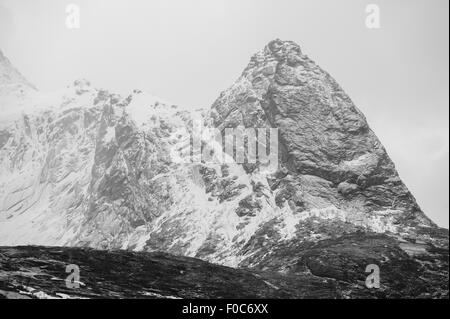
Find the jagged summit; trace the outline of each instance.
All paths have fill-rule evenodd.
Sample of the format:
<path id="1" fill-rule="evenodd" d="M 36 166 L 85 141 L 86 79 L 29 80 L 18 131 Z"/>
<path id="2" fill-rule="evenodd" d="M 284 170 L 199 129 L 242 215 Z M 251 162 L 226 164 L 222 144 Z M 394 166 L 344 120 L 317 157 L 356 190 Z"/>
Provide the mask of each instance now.
<path id="1" fill-rule="evenodd" d="M 275 39 L 267 44 L 264 51 L 271 54 L 275 57 L 280 60 L 287 60 L 294 56 L 301 56 L 302 52 L 299 45 L 293 41 L 284 41 L 279 39 Z"/>
<path id="2" fill-rule="evenodd" d="M 245 74 L 251 69 L 259 65 L 273 61 L 286 61 L 292 64 L 298 63 L 307 59 L 302 53 L 300 46 L 296 43 L 292 41 L 285 41 L 278 39 L 274 39 L 276 40 L 271 41 L 261 50 L 252 56 L 248 66 L 244 71 L 243 74 Z"/>
<path id="3" fill-rule="evenodd" d="M 365 118 L 342 89 L 331 76 L 311 60 L 302 54 L 299 46 L 289 41 L 276 40 L 271 42 L 260 52 L 254 56 L 240 78 L 216 100 L 212 107 L 212 115 L 215 125 L 221 128 L 242 125 L 246 127 L 277 127 L 280 132 L 282 178 L 278 179 L 272 191 L 278 190 L 280 207 L 287 203 L 296 213 L 310 209 L 331 207 L 341 209 L 347 214 L 354 215 L 361 213 L 376 216 L 385 215 L 392 219 L 392 225 L 400 224 L 429 226 L 434 225 L 421 211 L 414 198 L 400 179 L 394 165 L 379 140 L 369 127 Z"/>

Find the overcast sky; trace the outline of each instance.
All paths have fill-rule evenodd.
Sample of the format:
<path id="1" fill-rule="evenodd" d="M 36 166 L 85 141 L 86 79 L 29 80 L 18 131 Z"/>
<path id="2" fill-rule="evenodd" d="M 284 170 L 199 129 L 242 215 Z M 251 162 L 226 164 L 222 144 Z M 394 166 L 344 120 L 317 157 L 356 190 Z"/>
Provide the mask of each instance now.
<path id="1" fill-rule="evenodd" d="M 302 50 L 337 80 L 367 117 L 371 126 L 386 147 L 397 167 L 402 178 L 416 197 L 423 210 L 439 225 L 449 227 L 449 100 L 448 87 L 449 83 L 448 0 L 180 0 L 0 0 L 0 48 L 29 81 L 42 90 L 54 90 L 65 86 L 78 78 L 87 78 L 96 86 L 123 93 L 139 88 L 174 103 L 195 107 L 209 106 L 240 74 L 252 55 L 273 39 L 293 40 L 302 46 Z M 80 29 L 66 28 L 66 7 L 70 2 L 80 6 Z M 380 7 L 380 29 L 366 28 L 366 6 L 373 3 Z"/>

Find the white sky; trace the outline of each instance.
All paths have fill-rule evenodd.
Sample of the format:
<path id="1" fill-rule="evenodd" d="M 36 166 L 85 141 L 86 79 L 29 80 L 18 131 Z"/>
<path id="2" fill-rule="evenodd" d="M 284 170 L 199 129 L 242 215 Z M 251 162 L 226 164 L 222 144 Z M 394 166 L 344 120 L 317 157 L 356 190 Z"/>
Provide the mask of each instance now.
<path id="1" fill-rule="evenodd" d="M 0 48 L 27 79 L 42 90 L 52 90 L 63 87 L 81 77 L 87 78 L 96 86 L 123 93 L 139 88 L 174 103 L 196 107 L 210 105 L 240 74 L 252 55 L 273 39 L 293 40 L 301 45 L 301 49 L 337 80 L 367 117 L 371 126 L 386 147 L 406 184 L 416 197 L 423 210 L 440 225 L 449 228 L 449 108 L 448 87 L 449 83 L 448 0 L 144 0 L 0 0 Z M 81 11 L 81 28 L 76 30 L 65 28 L 65 6 L 70 3 L 79 4 Z M 377 30 L 365 28 L 366 5 L 372 3 L 379 5 L 381 12 L 381 28 Z"/>

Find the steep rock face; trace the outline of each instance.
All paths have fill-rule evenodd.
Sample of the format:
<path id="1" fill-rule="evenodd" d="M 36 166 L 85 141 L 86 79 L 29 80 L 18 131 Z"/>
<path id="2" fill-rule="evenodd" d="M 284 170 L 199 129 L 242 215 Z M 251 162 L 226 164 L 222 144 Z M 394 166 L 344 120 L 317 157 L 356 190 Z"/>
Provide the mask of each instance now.
<path id="1" fill-rule="evenodd" d="M 221 129 L 228 127 L 275 127 L 279 129 L 280 166 L 277 172 L 266 176 L 270 186 L 270 192 L 281 211 L 289 210 L 289 214 L 281 214 L 264 224 L 246 245 L 247 249 L 254 252 L 248 265 L 256 265 L 262 262 L 257 256 L 271 255 L 273 251 L 290 242 L 314 241 L 353 232 L 360 229 L 419 237 L 416 230 L 436 226 L 421 211 L 414 198 L 399 177 L 392 162 L 378 139 L 370 129 L 364 117 L 332 77 L 301 52 L 300 47 L 296 43 L 274 40 L 253 58 L 241 76 L 228 90 L 224 91 L 212 107 L 212 117 L 215 126 Z M 280 225 L 287 226 L 280 230 Z"/>
<path id="2" fill-rule="evenodd" d="M 282 194 L 278 205 L 288 204 L 298 212 L 315 208 L 324 208 L 332 206 L 350 212 L 379 215 L 383 212 L 390 211 L 395 222 L 403 226 L 432 225 L 431 221 L 421 211 L 412 195 L 400 179 L 393 164 L 382 145 L 368 126 L 365 118 L 330 75 L 322 70 L 302 52 L 294 42 L 272 41 L 262 52 L 255 55 L 243 74 L 233 86 L 222 94 L 213 106 L 214 124 L 220 128 L 241 125 L 248 127 L 275 127 L 279 129 L 280 147 L 282 151 L 280 167 L 280 176 L 273 179 L 271 187 L 274 192 Z"/>
<path id="3" fill-rule="evenodd" d="M 436 279 L 432 274 L 438 270 L 445 277 L 445 267 L 448 263 L 448 231 L 437 228 L 423 213 L 398 175 L 392 162 L 360 112 L 333 79 L 306 56 L 295 43 L 276 40 L 254 56 L 240 78 L 218 98 L 210 110 L 187 110 L 136 90 L 126 97 L 93 88 L 86 80 L 80 80 L 63 90 L 50 94 L 32 91 L 2 101 L 8 115 L 0 120 L 0 245 L 31 245 L 87 246 L 100 249 L 125 249 L 139 251 L 162 251 L 177 255 L 194 257 L 228 266 L 250 267 L 299 274 L 312 272 L 318 276 L 330 271 L 332 279 L 346 280 L 337 269 L 319 267 L 320 258 L 352 266 L 351 278 L 360 278 L 364 273 L 363 264 L 377 262 L 392 270 L 399 263 L 413 263 L 416 273 L 427 273 L 430 278 L 423 291 L 428 291 Z M 203 118 L 205 127 L 279 128 L 279 165 L 274 171 L 262 164 L 193 162 L 181 163 L 173 160 L 173 152 L 190 145 L 194 119 Z M 374 233 L 382 235 L 385 245 L 371 239 Z M 317 256 L 322 244 L 331 253 Z M 203 137 L 203 146 L 217 142 Z M 427 266 L 426 260 L 435 262 L 431 268 Z M 392 256 L 392 263 L 382 256 Z M 351 248 L 340 255 L 346 245 Z"/>

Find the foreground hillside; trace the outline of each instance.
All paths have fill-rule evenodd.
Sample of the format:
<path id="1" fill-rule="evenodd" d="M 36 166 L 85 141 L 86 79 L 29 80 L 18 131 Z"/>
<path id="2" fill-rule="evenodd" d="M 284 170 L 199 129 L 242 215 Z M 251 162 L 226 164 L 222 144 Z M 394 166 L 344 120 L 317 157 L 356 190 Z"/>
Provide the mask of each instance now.
<path id="1" fill-rule="evenodd" d="M 102 251 L 81 248 L 43 247 L 0 247 L 0 298 L 276 298 L 448 298 L 448 247 L 437 247 L 433 245 L 408 242 L 400 244 L 387 236 L 375 234 L 357 234 L 333 240 L 325 241 L 311 247 L 285 252 L 295 259 L 294 268 L 289 271 L 277 272 L 270 269 L 278 266 L 268 263 L 266 269 L 236 269 L 212 264 L 193 258 L 172 256 L 168 254 L 121 251 Z M 365 285 L 367 263 L 378 263 L 380 267 L 380 289 L 368 289 Z M 66 266 L 76 264 L 80 270 L 80 289 L 70 289 L 66 287 Z"/>

